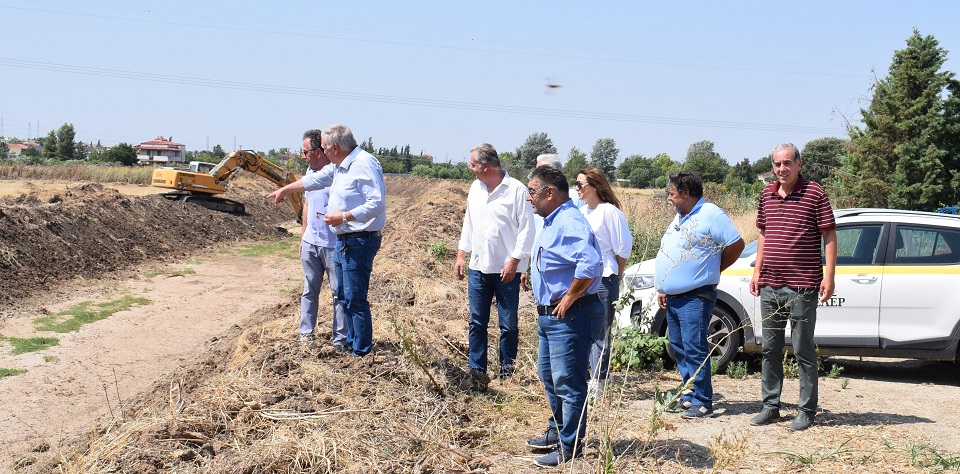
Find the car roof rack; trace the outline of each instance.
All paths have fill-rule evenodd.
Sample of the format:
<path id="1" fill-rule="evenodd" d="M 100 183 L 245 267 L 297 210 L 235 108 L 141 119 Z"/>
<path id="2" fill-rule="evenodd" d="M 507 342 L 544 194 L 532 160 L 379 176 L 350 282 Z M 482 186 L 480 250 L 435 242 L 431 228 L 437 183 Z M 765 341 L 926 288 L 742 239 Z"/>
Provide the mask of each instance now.
<path id="1" fill-rule="evenodd" d="M 921 211 L 895 209 L 877 208 L 848 208 L 834 210 L 835 217 L 843 217 L 863 215 L 878 215 L 882 214 L 893 215 L 897 215 L 931 217 L 954 219 L 960 219 L 960 215 Z"/>

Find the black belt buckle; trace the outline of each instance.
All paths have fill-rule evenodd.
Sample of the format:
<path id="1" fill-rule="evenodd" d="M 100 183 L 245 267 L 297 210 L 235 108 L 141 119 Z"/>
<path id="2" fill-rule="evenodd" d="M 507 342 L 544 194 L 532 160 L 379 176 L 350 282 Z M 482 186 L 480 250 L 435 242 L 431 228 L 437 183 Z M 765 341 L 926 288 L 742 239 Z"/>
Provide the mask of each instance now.
<path id="1" fill-rule="evenodd" d="M 361 231 L 342 234 L 337 235 L 337 239 L 340 241 L 355 237 L 363 237 L 382 236 L 382 231 L 378 230 L 376 231 Z"/>

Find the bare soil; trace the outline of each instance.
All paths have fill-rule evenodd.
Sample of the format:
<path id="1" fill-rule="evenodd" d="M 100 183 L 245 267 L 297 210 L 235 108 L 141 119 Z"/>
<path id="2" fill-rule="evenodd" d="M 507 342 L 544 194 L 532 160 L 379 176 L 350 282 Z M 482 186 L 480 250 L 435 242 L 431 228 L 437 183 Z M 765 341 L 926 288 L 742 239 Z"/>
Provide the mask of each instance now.
<path id="1" fill-rule="evenodd" d="M 55 336 L 60 344 L 38 352 L 11 355 L 8 344 L 0 341 L 0 367 L 27 371 L 0 379 L 0 472 L 536 472 L 523 440 L 542 431 L 547 414 L 535 368 L 535 320 L 529 294 L 521 301 L 521 360 L 516 377 L 505 383 L 495 382 L 487 393 L 473 392 L 466 377 L 466 284 L 452 278 L 452 258 L 464 207 L 465 185 L 443 181 L 393 178 L 388 180 L 389 221 L 373 277 L 371 301 L 375 308 L 375 356 L 357 360 L 335 353 L 325 341 L 330 331 L 322 324 L 317 344 L 303 348 L 295 338 L 302 275 L 288 228 L 295 228 L 288 208 L 267 203 L 268 187 L 254 180 L 239 180 L 225 197 L 246 203 L 247 216 L 234 216 L 165 200 L 144 188 L 82 183 L 44 185 L 3 182 L 0 189 L 23 189 L 0 198 L 0 332 L 5 337 Z M 747 421 L 759 408 L 759 379 L 714 376 L 717 417 L 689 422 L 669 414 L 651 418 L 654 388 L 675 388 L 679 381 L 673 371 L 618 374 L 590 414 L 587 458 L 570 465 L 573 472 L 596 472 L 602 468 L 604 453 L 612 452 L 612 472 L 734 470 L 744 472 L 804 471 L 913 472 L 907 447 L 927 444 L 948 457 L 960 454 L 960 413 L 950 402 L 960 397 L 960 371 L 952 364 L 844 358 L 839 379 L 821 378 L 820 412 L 815 427 L 799 434 L 788 431 L 783 423 L 751 428 Z M 140 296 L 151 301 L 64 335 L 36 331 L 33 321 L 85 301 L 112 301 L 123 295 Z M 267 257 L 246 256 L 236 251 L 257 241 L 284 241 L 288 249 Z M 786 381 L 783 400 L 796 401 L 796 380 Z M 445 241 L 448 255 L 437 261 L 429 248 Z M 497 328 L 491 327 L 491 349 L 496 347 Z M 322 308 L 320 321 L 328 321 L 330 310 Z"/>

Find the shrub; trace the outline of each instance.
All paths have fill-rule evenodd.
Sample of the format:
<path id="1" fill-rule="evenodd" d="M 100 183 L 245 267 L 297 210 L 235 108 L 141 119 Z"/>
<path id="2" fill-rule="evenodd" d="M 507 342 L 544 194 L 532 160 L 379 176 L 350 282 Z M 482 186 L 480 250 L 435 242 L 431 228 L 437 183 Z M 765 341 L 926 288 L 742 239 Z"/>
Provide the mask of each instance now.
<path id="1" fill-rule="evenodd" d="M 653 335 L 634 327 L 615 329 L 613 334 L 610 366 L 612 370 L 626 370 L 648 368 L 655 368 L 665 355 L 665 345 L 668 340 L 664 337 Z"/>

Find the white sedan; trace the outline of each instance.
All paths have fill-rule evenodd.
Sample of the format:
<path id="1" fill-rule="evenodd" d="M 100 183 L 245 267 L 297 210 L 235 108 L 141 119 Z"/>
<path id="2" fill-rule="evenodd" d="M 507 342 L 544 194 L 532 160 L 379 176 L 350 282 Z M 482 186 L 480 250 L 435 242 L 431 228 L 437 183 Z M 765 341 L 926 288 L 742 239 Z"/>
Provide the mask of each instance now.
<path id="1" fill-rule="evenodd" d="M 882 209 L 836 209 L 838 248 L 835 294 L 818 308 L 815 339 L 820 355 L 888 357 L 957 361 L 960 333 L 960 216 L 923 212 Z M 707 339 L 715 346 L 713 355 L 721 367 L 725 367 L 739 351 L 757 352 L 761 350 L 761 320 L 759 299 L 748 292 L 758 245 L 755 241 L 748 244 L 737 261 L 721 274 L 717 303 L 710 320 Z M 638 325 L 658 335 L 666 335 L 664 312 L 655 304 L 654 260 L 646 260 L 627 269 L 623 283 L 635 298 L 617 314 L 617 326 Z"/>

